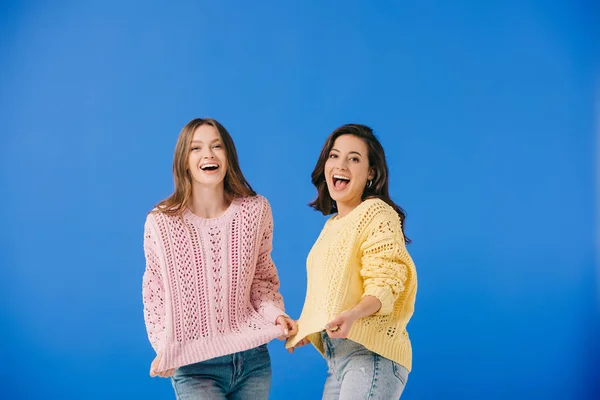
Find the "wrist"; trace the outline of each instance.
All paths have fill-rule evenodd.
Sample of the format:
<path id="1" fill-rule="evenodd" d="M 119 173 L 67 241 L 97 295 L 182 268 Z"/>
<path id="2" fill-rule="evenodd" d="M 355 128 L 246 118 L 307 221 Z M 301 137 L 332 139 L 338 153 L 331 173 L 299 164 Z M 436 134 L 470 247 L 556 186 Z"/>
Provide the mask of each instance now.
<path id="1" fill-rule="evenodd" d="M 360 311 L 354 308 L 348 310 L 346 315 L 347 319 L 351 320 L 353 322 L 360 318 L 361 318 Z"/>

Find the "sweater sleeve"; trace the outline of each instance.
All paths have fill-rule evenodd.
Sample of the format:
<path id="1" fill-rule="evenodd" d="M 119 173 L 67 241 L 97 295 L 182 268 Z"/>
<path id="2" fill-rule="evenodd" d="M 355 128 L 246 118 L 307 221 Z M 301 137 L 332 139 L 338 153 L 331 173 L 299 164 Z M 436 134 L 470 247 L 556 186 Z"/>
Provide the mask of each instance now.
<path id="1" fill-rule="evenodd" d="M 275 323 L 278 316 L 285 315 L 284 309 L 283 298 L 279 291 L 280 283 L 277 270 L 271 257 L 273 230 L 273 219 L 270 205 L 267 200 L 263 198 L 263 202 L 259 242 L 259 250 L 255 272 L 251 288 L 251 302 L 256 311 L 264 317 L 268 322 Z"/>
<path id="2" fill-rule="evenodd" d="M 148 216 L 145 226 L 144 233 L 144 249 L 146 261 L 146 268 L 143 276 L 142 285 L 142 289 L 144 312 L 144 317 L 147 333 L 152 346 L 158 354 L 163 345 L 165 340 L 165 294 L 161 270 L 161 263 L 159 255 L 159 244 L 157 240 L 157 234 L 154 229 L 150 220 L 152 217 Z"/>
<path id="3" fill-rule="evenodd" d="M 361 268 L 360 273 L 363 279 L 364 291 L 363 296 L 373 296 L 380 300 L 382 308 L 374 315 L 383 315 L 390 314 L 393 310 L 394 304 L 404 289 L 407 278 L 408 267 L 405 261 L 408 254 L 406 249 L 398 215 L 390 210 L 379 210 L 367 227 L 367 237 L 361 246 Z"/>

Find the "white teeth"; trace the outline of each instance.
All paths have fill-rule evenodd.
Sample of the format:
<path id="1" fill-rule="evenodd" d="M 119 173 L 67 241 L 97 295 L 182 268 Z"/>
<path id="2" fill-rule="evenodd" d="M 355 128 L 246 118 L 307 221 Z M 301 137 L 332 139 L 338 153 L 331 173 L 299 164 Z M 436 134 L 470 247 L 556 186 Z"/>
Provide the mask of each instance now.
<path id="1" fill-rule="evenodd" d="M 216 164 L 203 164 L 205 165 L 201 165 L 200 168 L 203 169 L 207 168 L 212 167 L 218 168 L 218 165 Z"/>
<path id="2" fill-rule="evenodd" d="M 338 175 L 334 175 L 333 178 L 336 179 L 349 181 L 351 179 L 345 176 L 339 175 Z"/>

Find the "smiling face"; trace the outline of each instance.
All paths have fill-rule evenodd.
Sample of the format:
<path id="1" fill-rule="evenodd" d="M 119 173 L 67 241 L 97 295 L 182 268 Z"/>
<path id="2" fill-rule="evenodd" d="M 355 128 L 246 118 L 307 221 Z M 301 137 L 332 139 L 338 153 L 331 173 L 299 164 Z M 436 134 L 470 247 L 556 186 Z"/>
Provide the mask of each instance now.
<path id="1" fill-rule="evenodd" d="M 335 141 L 329 153 L 324 169 L 324 173 L 330 197 L 337 203 L 338 210 L 340 207 L 352 209 L 362 202 L 362 197 L 368 180 L 373 179 L 374 175 L 374 170 L 370 167 L 369 162 L 368 147 L 364 140 L 356 136 L 349 134 L 345 134 L 338 137 Z"/>
<path id="2" fill-rule="evenodd" d="M 217 187 L 223 184 L 227 171 L 227 154 L 220 135 L 218 131 L 214 126 L 207 124 L 203 124 L 195 129 L 190 146 L 190 152 L 188 158 L 188 170 L 190 174 L 192 183 L 192 187 L 199 185 L 210 187 Z"/>

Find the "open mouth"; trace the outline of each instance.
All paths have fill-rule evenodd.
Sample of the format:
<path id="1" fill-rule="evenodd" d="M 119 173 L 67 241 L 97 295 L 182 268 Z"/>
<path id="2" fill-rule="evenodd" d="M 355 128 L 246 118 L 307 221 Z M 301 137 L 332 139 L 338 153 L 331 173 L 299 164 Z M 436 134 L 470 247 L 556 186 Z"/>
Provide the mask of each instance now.
<path id="1" fill-rule="evenodd" d="M 349 184 L 350 180 L 350 178 L 343 175 L 342 175 L 337 174 L 333 176 L 333 185 L 336 190 L 342 190 Z"/>
<path id="2" fill-rule="evenodd" d="M 216 171 L 219 167 L 219 165 L 215 163 L 208 163 L 200 166 L 200 169 L 205 172 L 212 172 Z"/>

